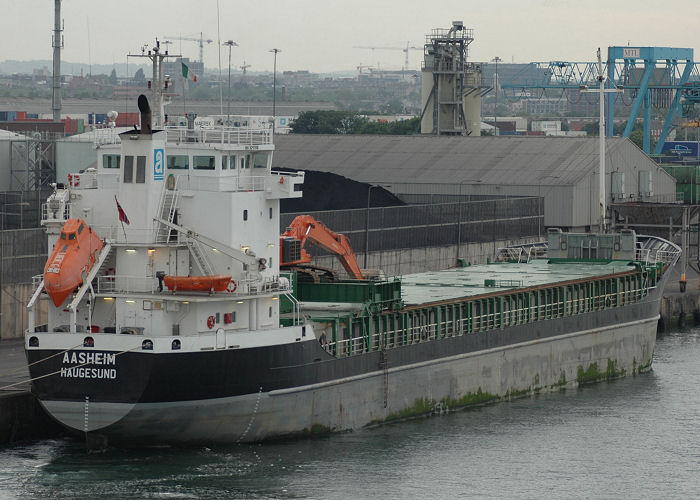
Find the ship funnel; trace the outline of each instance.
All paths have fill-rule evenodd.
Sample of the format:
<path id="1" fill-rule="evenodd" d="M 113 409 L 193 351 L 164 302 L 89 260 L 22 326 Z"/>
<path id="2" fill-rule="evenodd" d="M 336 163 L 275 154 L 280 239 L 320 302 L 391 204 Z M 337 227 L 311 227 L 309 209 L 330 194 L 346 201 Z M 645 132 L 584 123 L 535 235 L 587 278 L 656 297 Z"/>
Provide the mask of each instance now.
<path id="1" fill-rule="evenodd" d="M 148 100 L 145 95 L 141 94 L 138 98 L 138 107 L 140 111 L 141 115 L 141 134 L 152 134 L 152 116 L 151 109 L 149 105 Z"/>

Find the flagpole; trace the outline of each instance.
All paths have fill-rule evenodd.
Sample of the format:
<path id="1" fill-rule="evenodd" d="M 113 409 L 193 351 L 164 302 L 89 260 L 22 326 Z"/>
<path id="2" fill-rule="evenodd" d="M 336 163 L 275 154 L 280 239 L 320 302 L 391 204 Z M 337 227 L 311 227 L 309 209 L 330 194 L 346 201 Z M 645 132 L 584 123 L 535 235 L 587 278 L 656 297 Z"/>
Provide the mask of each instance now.
<path id="1" fill-rule="evenodd" d="M 126 234 L 123 221 L 120 220 L 124 235 L 125 239 L 125 243 L 128 243 Z"/>

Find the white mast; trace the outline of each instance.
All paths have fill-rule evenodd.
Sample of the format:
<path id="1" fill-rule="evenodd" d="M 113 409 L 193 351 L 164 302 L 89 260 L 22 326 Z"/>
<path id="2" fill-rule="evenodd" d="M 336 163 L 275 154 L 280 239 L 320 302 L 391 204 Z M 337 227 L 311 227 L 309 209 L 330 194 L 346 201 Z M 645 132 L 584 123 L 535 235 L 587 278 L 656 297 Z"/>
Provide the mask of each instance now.
<path id="1" fill-rule="evenodd" d="M 160 43 L 156 38 L 156 45 L 146 54 L 129 54 L 128 57 L 148 57 L 152 62 L 153 73 L 151 82 L 152 100 L 152 129 L 162 129 L 165 125 L 165 113 L 164 109 L 165 101 L 165 86 L 164 63 L 165 58 L 170 57 L 181 58 L 181 55 L 170 55 L 166 49 L 162 54 L 160 50 Z"/>
<path id="2" fill-rule="evenodd" d="M 607 199 L 606 195 L 605 158 L 605 110 L 604 97 L 605 93 L 616 92 L 620 92 L 621 88 L 615 88 L 605 89 L 605 77 L 603 71 L 601 52 L 599 47 L 597 53 L 599 74 L 598 75 L 599 89 L 589 89 L 584 85 L 581 89 L 582 92 L 595 92 L 599 93 L 599 186 L 599 196 L 600 214 L 599 229 L 601 233 L 606 233 L 606 203 Z"/>
<path id="3" fill-rule="evenodd" d="M 597 53 L 599 74 L 598 78 L 599 82 L 599 111 L 600 115 L 599 120 L 599 190 L 600 216 L 600 233 L 606 233 L 606 189 L 605 166 L 605 136 L 604 107 L 605 79 L 603 75 L 603 71 L 601 54 L 601 50 L 599 47 Z"/>

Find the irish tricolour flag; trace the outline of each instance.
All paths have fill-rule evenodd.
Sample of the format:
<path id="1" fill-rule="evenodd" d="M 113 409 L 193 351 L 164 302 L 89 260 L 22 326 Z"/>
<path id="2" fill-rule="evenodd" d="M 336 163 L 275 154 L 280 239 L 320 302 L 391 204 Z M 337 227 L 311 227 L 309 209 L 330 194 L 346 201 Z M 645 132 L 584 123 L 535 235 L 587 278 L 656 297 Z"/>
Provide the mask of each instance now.
<path id="1" fill-rule="evenodd" d="M 182 74 L 185 79 L 193 80 L 195 82 L 199 81 L 197 75 L 188 68 L 188 66 L 183 63 L 181 63 L 182 69 Z"/>

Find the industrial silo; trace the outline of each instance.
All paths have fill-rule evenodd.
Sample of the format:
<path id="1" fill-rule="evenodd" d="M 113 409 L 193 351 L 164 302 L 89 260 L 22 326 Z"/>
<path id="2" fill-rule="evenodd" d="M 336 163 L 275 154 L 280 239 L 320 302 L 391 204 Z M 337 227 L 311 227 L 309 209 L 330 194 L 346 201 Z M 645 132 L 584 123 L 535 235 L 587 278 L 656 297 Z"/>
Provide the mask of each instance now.
<path id="1" fill-rule="evenodd" d="M 467 63 L 468 47 L 473 40 L 473 30 L 465 29 L 461 21 L 454 21 L 450 29 L 433 29 L 426 39 L 422 69 L 422 100 L 421 133 L 440 135 L 480 135 L 480 116 L 482 87 L 481 82 L 481 66 Z"/>

